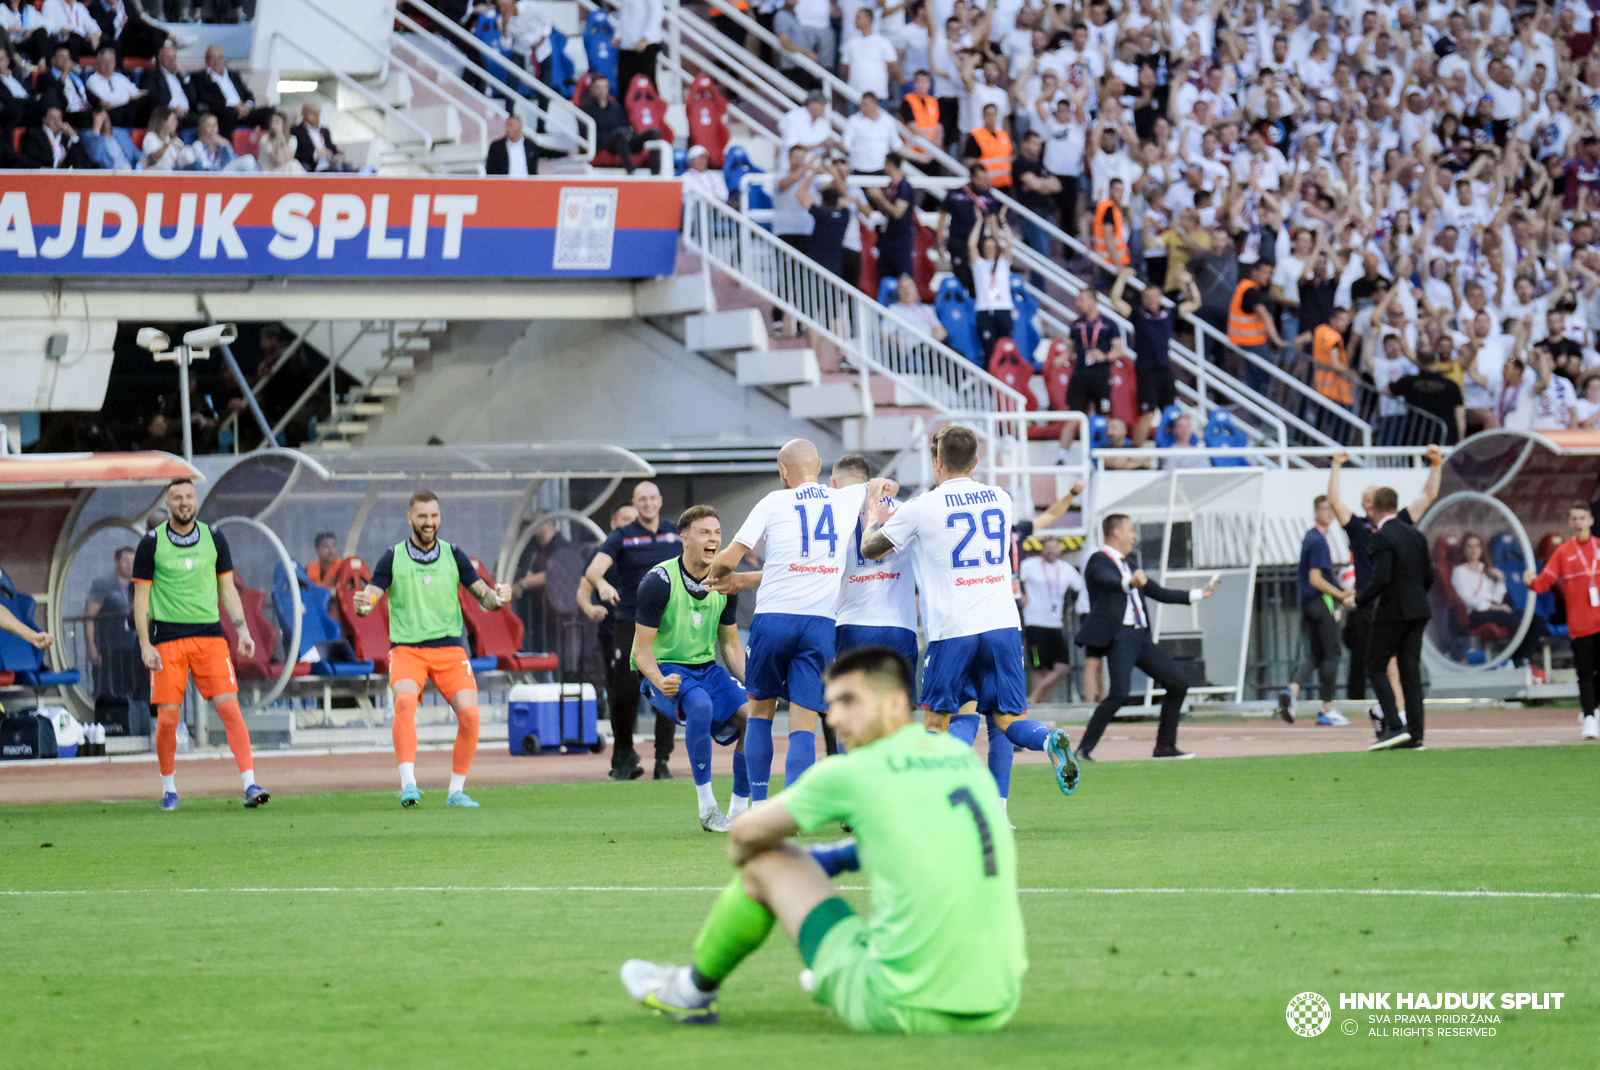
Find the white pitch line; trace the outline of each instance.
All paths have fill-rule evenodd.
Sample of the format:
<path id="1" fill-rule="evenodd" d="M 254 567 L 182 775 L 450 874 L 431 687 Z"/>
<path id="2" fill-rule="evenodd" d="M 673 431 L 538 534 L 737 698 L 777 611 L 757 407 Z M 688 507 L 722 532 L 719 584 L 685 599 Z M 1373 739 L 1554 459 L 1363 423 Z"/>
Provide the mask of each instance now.
<path id="1" fill-rule="evenodd" d="M 364 894 L 452 892 L 463 893 L 560 893 L 587 892 L 638 893 L 677 892 L 721 892 L 721 886 L 319 886 L 315 887 L 264 887 L 78 890 L 0 890 L 0 896 L 22 897 L 167 894 L 324 894 L 351 893 Z M 1600 900 L 1600 893 L 1549 891 L 1518 891 L 1417 889 L 1213 888 L 1020 888 L 1018 893 L 1058 895 L 1234 895 L 1257 896 L 1301 895 L 1324 896 L 1385 896 L 1510 899 L 1561 899 Z M 840 886 L 841 890 L 866 891 L 866 886 Z"/>

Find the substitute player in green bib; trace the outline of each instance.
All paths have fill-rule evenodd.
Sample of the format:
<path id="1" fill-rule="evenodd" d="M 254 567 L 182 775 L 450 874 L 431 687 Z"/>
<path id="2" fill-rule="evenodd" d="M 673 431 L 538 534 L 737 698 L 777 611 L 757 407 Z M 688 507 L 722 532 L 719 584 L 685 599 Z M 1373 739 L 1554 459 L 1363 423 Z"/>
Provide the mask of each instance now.
<path id="1" fill-rule="evenodd" d="M 621 968 L 622 981 L 632 997 L 685 1023 L 708 1024 L 719 1020 L 719 986 L 780 922 L 796 942 L 807 967 L 801 981 L 853 1031 L 892 1033 L 959 1032 L 1000 1029 L 1015 1013 L 1027 964 L 1017 887 L 1015 842 L 989 770 L 964 743 L 911 721 L 912 673 L 903 657 L 886 647 L 867 646 L 839 655 L 827 672 L 828 712 L 849 751 L 816 764 L 796 786 L 749 810 L 732 825 L 729 856 L 740 872 L 721 893 L 696 941 L 692 966 L 681 967 L 631 959 Z M 840 895 L 830 875 L 860 867 L 870 883 L 872 915 L 863 920 Z M 852 825 L 857 840 L 805 850 L 790 839 L 835 820 Z"/>
<path id="2" fill-rule="evenodd" d="M 387 551 L 376 564 L 369 585 L 353 597 L 358 615 L 367 616 L 387 590 L 389 598 L 390 684 L 394 702 L 393 738 L 401 781 L 401 806 L 415 807 L 422 796 L 415 779 L 416 734 L 415 715 L 422 688 L 430 679 L 453 708 L 458 721 L 446 806 L 478 807 L 463 789 L 477 746 L 479 730 L 478 695 L 467 652 L 461 644 L 464 622 L 456 588 L 464 586 L 486 611 L 500 610 L 513 596 L 508 584 L 491 587 L 477 575 L 469 558 L 457 547 L 437 538 L 442 517 L 437 495 L 425 490 L 411 496 L 407 515 L 412 537 Z"/>
<path id="3" fill-rule="evenodd" d="M 707 575 L 721 545 L 721 524 L 715 508 L 696 504 L 681 514 L 677 525 L 684 553 L 680 557 L 654 566 L 639 583 L 631 664 L 643 677 L 640 689 L 658 715 L 684 725 L 701 826 L 707 832 L 729 832 L 730 819 L 749 805 L 750 792 L 742 739 L 749 703 L 744 688 L 735 678 L 745 676 L 745 652 L 736 625 L 736 595 L 713 590 Z M 734 761 L 734 786 L 727 816 L 717 806 L 711 788 L 711 741 L 724 745 L 739 744 Z M 715 652 L 720 645 L 728 670 L 715 662 Z"/>

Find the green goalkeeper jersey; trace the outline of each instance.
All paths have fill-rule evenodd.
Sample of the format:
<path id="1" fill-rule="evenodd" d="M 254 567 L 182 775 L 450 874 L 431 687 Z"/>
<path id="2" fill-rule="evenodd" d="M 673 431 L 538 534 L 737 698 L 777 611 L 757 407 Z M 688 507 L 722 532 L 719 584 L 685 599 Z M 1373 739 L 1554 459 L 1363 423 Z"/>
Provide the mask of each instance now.
<path id="1" fill-rule="evenodd" d="M 1027 963 L 1017 886 L 1015 841 L 991 774 L 970 747 L 944 733 L 932 733 L 914 723 L 885 738 L 818 763 L 792 788 L 777 795 L 799 826 L 810 833 L 829 820 L 852 825 L 871 894 L 870 950 L 904 1006 L 960 1013 L 992 1012 L 1016 1004 Z"/>

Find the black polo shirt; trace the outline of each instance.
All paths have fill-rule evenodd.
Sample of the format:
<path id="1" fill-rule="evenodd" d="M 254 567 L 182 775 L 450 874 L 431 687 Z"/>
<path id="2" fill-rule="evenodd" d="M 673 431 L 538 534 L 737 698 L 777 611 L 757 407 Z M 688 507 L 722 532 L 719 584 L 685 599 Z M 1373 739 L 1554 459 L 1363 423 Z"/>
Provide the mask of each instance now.
<path id="1" fill-rule="evenodd" d="M 637 521 L 611 531 L 597 552 L 609 555 L 615 564 L 618 580 L 615 585 L 619 593 L 619 601 L 613 612 L 617 621 L 635 621 L 639 584 L 652 567 L 680 555 L 681 543 L 675 524 L 661 517 L 657 530 L 652 531 Z"/>
<path id="2" fill-rule="evenodd" d="M 1087 352 L 1097 349 L 1109 354 L 1114 341 L 1122 336 L 1115 324 L 1101 314 L 1090 320 L 1079 319 L 1071 326 L 1070 335 L 1076 349 L 1073 376 L 1075 381 L 1081 376 L 1086 385 L 1109 388 L 1111 372 L 1111 362 L 1105 361 L 1090 364 L 1086 362 Z"/>
<path id="3" fill-rule="evenodd" d="M 1155 313 L 1150 313 L 1141 302 L 1135 306 L 1129 319 L 1133 327 L 1136 371 L 1142 373 L 1167 371 L 1170 367 L 1169 349 L 1175 317 L 1173 309 L 1164 305 Z"/>

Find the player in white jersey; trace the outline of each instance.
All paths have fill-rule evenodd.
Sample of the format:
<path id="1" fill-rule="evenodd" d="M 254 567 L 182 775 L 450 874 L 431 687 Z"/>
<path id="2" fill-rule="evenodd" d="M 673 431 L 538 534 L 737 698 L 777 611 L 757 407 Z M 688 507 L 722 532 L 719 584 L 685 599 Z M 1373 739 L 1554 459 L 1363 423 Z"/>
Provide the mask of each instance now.
<path id="1" fill-rule="evenodd" d="M 936 487 L 892 512 L 872 495 L 862 542 L 862 555 L 878 560 L 893 551 L 913 550 L 921 586 L 923 617 L 928 641 L 921 700 L 928 728 L 944 731 L 968 694 L 977 700 L 977 713 L 991 716 L 1013 745 L 1049 753 L 1060 789 L 1069 795 L 1077 788 L 1078 768 L 1067 733 L 1026 718 L 1026 682 L 1020 617 L 1012 594 L 1009 554 L 1013 505 L 1006 491 L 977 482 L 971 475 L 977 460 L 977 439 L 970 429 L 949 425 L 935 436 L 933 465 Z"/>
<path id="2" fill-rule="evenodd" d="M 765 543 L 765 559 L 759 582 L 746 665 L 746 688 L 751 701 L 744 745 L 754 803 L 766 799 L 773 755 L 772 728 L 778 698 L 789 700 L 789 731 L 784 784 L 790 787 L 815 761 L 815 730 L 818 713 L 825 708 L 823 674 L 834 653 L 835 614 L 842 573 L 854 550 L 857 528 L 867 496 L 893 495 L 897 484 L 881 479 L 837 490 L 819 483 L 821 460 L 813 443 L 799 438 L 784 444 L 777 457 L 782 488 L 759 501 L 709 572 L 713 584 L 729 576 L 743 557 L 758 544 Z"/>
<path id="3" fill-rule="evenodd" d="M 839 592 L 836 620 L 835 654 L 862 646 L 883 645 L 893 649 L 913 665 L 919 660 L 917 586 L 914 554 L 892 553 L 878 562 L 861 554 L 861 530 L 858 526 Z M 866 459 L 857 454 L 849 454 L 834 464 L 831 483 L 836 489 L 868 483 L 871 472 Z M 899 504 L 894 498 L 885 498 L 883 503 L 893 509 Z"/>

